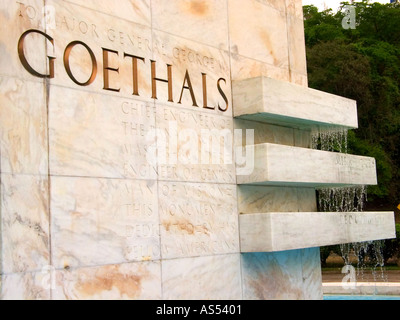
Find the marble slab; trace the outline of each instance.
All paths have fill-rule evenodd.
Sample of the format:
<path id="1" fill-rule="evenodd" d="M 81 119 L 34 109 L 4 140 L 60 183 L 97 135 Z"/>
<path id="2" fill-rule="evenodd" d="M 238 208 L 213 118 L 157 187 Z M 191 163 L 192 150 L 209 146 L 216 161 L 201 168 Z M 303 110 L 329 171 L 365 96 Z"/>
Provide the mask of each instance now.
<path id="1" fill-rule="evenodd" d="M 0 27 L 0 56 L 2 57 L 0 61 L 0 75 L 16 77 L 27 80 L 39 82 L 44 80 L 34 76 L 27 72 L 20 61 L 18 53 L 18 42 L 22 34 L 29 29 L 35 29 L 43 32 L 45 27 L 42 11 L 44 2 L 41 0 L 31 0 L 27 1 L 0 1 L 0 18 L 1 22 Z M 26 47 L 34 48 L 34 50 L 24 50 L 26 59 L 32 67 L 40 73 L 45 74 L 47 70 L 48 62 L 46 48 L 46 39 L 37 33 L 25 38 L 25 43 Z"/>
<path id="2" fill-rule="evenodd" d="M 278 0 L 254 0 L 261 4 L 265 5 L 280 11 L 286 13 L 287 7 L 289 5 L 287 2 Z"/>
<path id="3" fill-rule="evenodd" d="M 329 152 L 304 148 L 286 146 L 266 143 L 254 146 L 255 152 L 255 167 L 252 173 L 248 175 L 238 175 L 238 184 L 269 185 L 310 187 L 335 186 L 376 185 L 377 183 L 376 162 L 374 158 Z"/>
<path id="4" fill-rule="evenodd" d="M 166 32 L 188 39 L 194 39 L 208 46 L 213 46 L 221 49 L 228 50 L 228 29 L 227 6 L 227 1 L 213 0 L 206 1 L 200 0 L 160 0 L 152 3 L 152 20 L 154 29 Z M 174 19 L 174 23 L 171 23 L 171 16 Z"/>
<path id="5" fill-rule="evenodd" d="M 318 248 L 312 248 L 310 249 L 268 253 L 245 253 L 241 255 L 243 287 L 243 299 L 248 300 L 322 300 L 321 273 L 320 261 Z M 310 283 L 316 284 L 310 287 Z"/>
<path id="6" fill-rule="evenodd" d="M 316 194 L 315 189 L 311 188 L 280 187 L 268 186 L 255 186 L 243 185 L 238 187 L 238 208 L 240 214 L 247 214 L 263 212 L 297 212 L 301 207 L 301 211 L 310 212 L 317 211 L 316 198 Z"/>
<path id="7" fill-rule="evenodd" d="M 130 262 L 160 260 L 160 245 L 159 222 L 157 198 L 157 183 L 153 181 L 140 181 L 117 179 L 75 178 L 62 177 L 52 177 L 51 189 L 52 233 L 52 260 L 55 268 L 82 267 Z"/>
<path id="8" fill-rule="evenodd" d="M 47 28 L 46 33 L 55 40 L 52 45 L 47 41 L 48 51 L 55 57 L 54 64 L 54 77 L 50 79 L 49 84 L 67 87 L 73 89 L 123 98 L 137 98 L 149 102 L 154 102 L 151 98 L 151 71 L 150 62 L 153 58 L 152 32 L 149 17 L 150 11 L 149 4 L 141 1 L 123 1 L 114 5 L 102 3 L 98 4 L 94 1 L 87 1 L 82 5 L 80 1 L 73 1 L 81 5 L 66 1 L 48 0 L 47 5 L 54 8 L 55 20 L 55 28 Z M 122 19 L 114 15 L 118 13 L 121 17 L 126 14 L 128 19 Z M 143 16 L 143 19 L 134 20 L 135 16 Z M 32 47 L 27 44 L 27 52 Z M 118 11 L 125 8 L 125 12 Z"/>
<path id="9" fill-rule="evenodd" d="M 296 72 L 305 76 L 307 76 L 307 66 L 306 51 L 304 31 L 304 22 L 302 18 L 301 19 L 290 15 L 289 14 L 287 18 L 288 38 L 288 46 L 289 54 L 290 72 Z"/>
<path id="10" fill-rule="evenodd" d="M 291 74 L 288 66 L 283 67 L 279 67 L 254 59 L 241 56 L 234 50 L 231 50 L 231 66 L 232 80 L 236 81 L 263 76 L 283 81 L 291 82 Z"/>
<path id="11" fill-rule="evenodd" d="M 299 19 L 303 19 L 303 1 L 301 0 L 286 0 L 286 11 L 289 16 L 293 16 L 299 18 Z"/>
<path id="12" fill-rule="evenodd" d="M 153 141 L 147 149 L 150 159 L 154 159 L 154 164 L 158 169 L 158 180 L 163 181 L 171 181 L 217 183 L 236 184 L 233 144 L 234 140 L 233 119 L 224 116 L 209 114 L 198 111 L 191 111 L 162 104 L 156 104 L 156 130 L 153 135 L 147 135 L 148 141 Z"/>
<path id="13" fill-rule="evenodd" d="M 264 213 L 241 215 L 239 219 L 240 229 L 241 248 L 242 252 L 273 252 L 350 243 L 359 242 L 388 239 L 392 239 L 396 237 L 394 216 L 394 212 L 353 212 L 349 213 L 335 212 L 331 213 L 323 212 L 292 212 L 288 213 L 278 212 L 273 213 Z"/>
<path id="14" fill-rule="evenodd" d="M 270 6 L 258 1 L 228 0 L 229 18 L 229 30 L 231 51 L 245 57 L 264 62 L 277 67 L 288 68 L 289 63 L 288 54 L 288 40 L 286 14 Z"/>
<path id="15" fill-rule="evenodd" d="M 68 1 L 89 9 L 99 11 L 117 18 L 135 22 L 136 23 L 148 26 L 151 26 L 151 8 L 150 4 L 148 0 L 120 0 L 117 2 L 113 2 L 93 0 L 87 0 L 83 1 L 79 0 L 70 0 Z"/>
<path id="16" fill-rule="evenodd" d="M 316 247 L 302 250 L 302 268 L 304 300 L 323 300 L 323 292 L 321 284 L 322 282 L 321 256 L 320 248 Z"/>
<path id="17" fill-rule="evenodd" d="M 291 146 L 295 146 L 294 131 L 296 131 L 292 128 L 267 124 L 259 122 L 245 120 L 239 119 L 234 119 L 234 128 L 242 131 L 241 146 L 245 146 L 251 144 L 245 139 L 245 135 L 246 130 L 254 130 L 254 144 L 271 143 Z"/>
<path id="18" fill-rule="evenodd" d="M 202 184 L 167 182 L 159 182 L 159 198 L 160 228 L 162 251 L 162 259 L 168 259 L 225 254 L 239 253 L 238 224 L 236 197 L 236 189 L 235 185 L 211 184 Z"/>
<path id="19" fill-rule="evenodd" d="M 309 88 L 300 85 L 265 77 L 254 78 L 232 82 L 234 105 L 234 116 L 249 120 L 279 124 L 284 124 L 290 126 L 304 128 L 324 126 L 338 126 L 348 128 L 358 128 L 357 109 L 356 101 Z"/>
<path id="20" fill-rule="evenodd" d="M 161 270 L 160 261 L 155 262 L 144 262 L 130 263 L 115 265 L 97 266 L 88 268 L 84 268 L 64 270 L 52 270 L 50 274 L 54 277 L 52 291 L 52 298 L 55 300 L 150 300 L 157 300 L 161 299 Z"/>
<path id="21" fill-rule="evenodd" d="M 49 182 L 47 176 L 13 175 L 2 173 L 1 176 L 0 218 L 1 234 L 1 255 L 0 262 L 2 262 L 1 273 L 7 274 L 18 273 L 37 272 L 50 263 L 50 252 L 49 209 L 48 196 Z"/>
<path id="22" fill-rule="evenodd" d="M 80 91 L 57 86 L 52 86 L 51 94 L 49 100 L 49 110 L 50 171 L 52 175 L 115 178 L 126 178 L 150 180 L 157 179 L 157 168 L 147 160 L 147 147 L 153 142 L 146 140 L 147 134 L 155 129 L 155 106 L 148 102 Z"/>
<path id="23" fill-rule="evenodd" d="M 0 77 L 0 164 L 1 172 L 16 174 L 20 174 L 43 175 L 48 173 L 47 118 L 46 94 L 44 85 L 41 83 L 9 77 Z"/>
<path id="24" fill-rule="evenodd" d="M 269 124 L 253 121 L 238 119 L 234 119 L 234 128 L 237 129 L 242 130 L 242 137 L 241 141 L 237 140 L 243 144 L 236 144 L 236 146 L 243 146 L 251 144 L 244 138 L 246 130 L 254 130 L 254 144 L 270 143 L 277 144 L 300 147 L 307 148 L 311 148 L 311 130 L 302 130 L 288 127 Z"/>
<path id="25" fill-rule="evenodd" d="M 36 272 L 34 273 L 21 273 L 4 275 L 0 276 L 0 300 L 11 301 L 44 300 L 46 301 L 51 299 L 51 287 L 47 285 L 47 275 L 40 272 Z"/>
<path id="26" fill-rule="evenodd" d="M 218 255 L 203 257 L 181 259 L 165 260 L 162 263 L 163 287 L 163 299 L 170 300 L 238 300 L 242 299 L 241 284 L 240 254 L 229 254 L 227 255 Z"/>

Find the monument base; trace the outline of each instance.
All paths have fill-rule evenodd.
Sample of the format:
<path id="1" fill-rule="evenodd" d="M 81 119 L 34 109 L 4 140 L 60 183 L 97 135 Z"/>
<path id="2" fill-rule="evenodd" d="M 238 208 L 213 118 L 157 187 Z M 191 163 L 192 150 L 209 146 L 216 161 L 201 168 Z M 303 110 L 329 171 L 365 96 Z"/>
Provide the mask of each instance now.
<path id="1" fill-rule="evenodd" d="M 243 299 L 248 300 L 321 300 L 323 299 L 320 257 L 320 248 L 310 248 L 308 249 L 287 251 L 271 253 L 250 253 L 242 254 Z"/>

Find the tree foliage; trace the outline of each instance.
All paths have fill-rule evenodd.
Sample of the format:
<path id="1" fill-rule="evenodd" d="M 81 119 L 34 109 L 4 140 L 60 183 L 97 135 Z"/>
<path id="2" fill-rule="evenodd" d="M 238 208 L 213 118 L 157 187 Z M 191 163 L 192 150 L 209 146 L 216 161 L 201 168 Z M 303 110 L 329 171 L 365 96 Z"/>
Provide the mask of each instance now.
<path id="1" fill-rule="evenodd" d="M 371 208 L 381 202 L 387 204 L 387 209 L 393 210 L 393 205 L 397 206 L 400 201 L 400 156 L 399 152 L 400 142 L 400 4 L 385 4 L 373 3 L 365 0 L 351 4 L 356 7 L 356 29 L 344 29 L 341 24 L 346 13 L 344 8 L 348 3 L 342 2 L 342 9 L 335 13 L 331 10 L 319 11 L 315 6 L 303 6 L 309 82 L 310 87 L 356 100 L 358 104 L 359 128 L 349 134 L 349 153 L 376 157 L 379 185 L 369 189 L 369 204 Z"/>

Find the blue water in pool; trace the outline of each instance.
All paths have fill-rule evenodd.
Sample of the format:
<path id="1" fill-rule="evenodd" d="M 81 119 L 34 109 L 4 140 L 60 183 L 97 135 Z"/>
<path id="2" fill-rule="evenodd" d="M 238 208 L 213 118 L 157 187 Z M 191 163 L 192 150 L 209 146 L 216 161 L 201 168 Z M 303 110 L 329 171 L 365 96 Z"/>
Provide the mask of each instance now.
<path id="1" fill-rule="evenodd" d="M 329 301 L 348 300 L 396 300 L 400 300 L 400 296 L 378 296 L 360 295 L 326 295 L 328 296 L 324 296 L 324 300 Z"/>

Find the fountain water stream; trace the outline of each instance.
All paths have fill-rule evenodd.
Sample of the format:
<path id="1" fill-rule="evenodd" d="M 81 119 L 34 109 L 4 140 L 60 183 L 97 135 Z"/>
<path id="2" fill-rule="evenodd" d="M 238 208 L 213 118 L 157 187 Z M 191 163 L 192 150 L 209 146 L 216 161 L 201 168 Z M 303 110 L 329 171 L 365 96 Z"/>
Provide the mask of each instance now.
<path id="1" fill-rule="evenodd" d="M 328 127 L 326 128 L 321 128 L 317 129 L 312 132 L 312 148 L 324 151 L 336 152 L 348 154 L 348 130 L 344 128 L 340 127 Z"/>
<path id="2" fill-rule="evenodd" d="M 371 241 L 358 243 L 340 244 L 341 254 L 345 264 L 345 268 L 352 265 L 353 261 L 357 261 L 356 276 L 358 281 L 365 280 L 366 270 L 371 270 L 374 282 L 382 281 L 387 282 L 387 276 L 384 269 L 383 247 L 384 241 Z M 354 187 L 332 188 L 321 189 L 317 190 L 319 210 L 323 212 L 363 212 L 367 198 L 367 186 L 356 186 Z M 312 133 L 312 148 L 325 151 L 344 153 L 348 153 L 348 130 L 339 128 L 327 128 L 322 130 L 321 129 Z"/>

